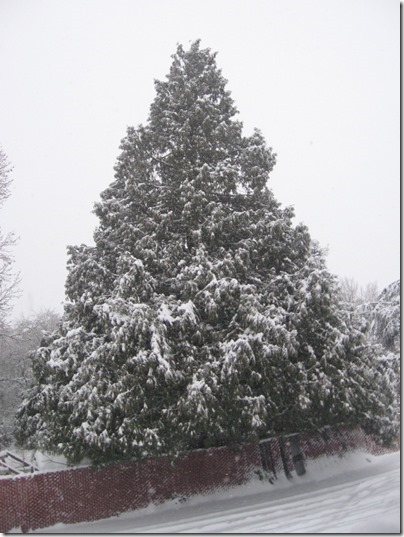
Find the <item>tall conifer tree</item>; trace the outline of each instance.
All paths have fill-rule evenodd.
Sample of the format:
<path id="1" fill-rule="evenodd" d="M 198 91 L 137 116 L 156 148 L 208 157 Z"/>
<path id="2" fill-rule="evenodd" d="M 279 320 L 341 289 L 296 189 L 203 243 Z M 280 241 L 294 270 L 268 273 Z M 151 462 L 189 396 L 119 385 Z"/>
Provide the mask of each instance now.
<path id="1" fill-rule="evenodd" d="M 195 41 L 187 52 L 179 45 L 166 81 L 156 81 L 156 93 L 146 125 L 128 129 L 115 169 L 115 181 L 104 191 L 94 209 L 100 223 L 94 234 L 95 246 L 70 247 L 65 310 L 61 328 L 34 355 L 36 383 L 19 412 L 17 432 L 21 443 L 31 437 L 38 446 L 65 454 L 73 462 L 87 455 L 95 462 L 138 456 L 178 453 L 190 448 L 233 443 L 270 434 L 282 434 L 342 421 L 359 422 L 369 411 L 373 420 L 383 415 L 383 404 L 370 406 L 375 389 L 367 379 L 376 374 L 371 358 L 363 352 L 363 335 L 352 327 L 336 301 L 334 277 L 327 272 L 321 250 L 313 244 L 305 225 L 292 225 L 293 209 L 281 207 L 266 184 L 277 159 L 259 131 L 244 137 L 236 109 L 213 53 Z"/>

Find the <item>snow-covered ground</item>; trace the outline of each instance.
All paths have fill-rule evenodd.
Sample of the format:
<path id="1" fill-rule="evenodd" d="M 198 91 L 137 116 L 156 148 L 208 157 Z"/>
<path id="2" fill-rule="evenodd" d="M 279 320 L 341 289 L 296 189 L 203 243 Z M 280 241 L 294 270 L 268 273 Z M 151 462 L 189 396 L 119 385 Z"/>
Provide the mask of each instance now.
<path id="1" fill-rule="evenodd" d="M 302 477 L 293 477 L 291 483 L 282 476 L 274 486 L 265 481 L 253 480 L 249 484 L 210 495 L 193 497 L 186 500 L 177 499 L 158 506 L 152 505 L 147 508 L 97 522 L 68 525 L 60 524 L 37 533 L 181 533 L 295 533 L 400 533 L 400 456 L 398 452 L 377 457 L 362 453 L 349 454 L 343 458 L 323 458 L 307 463 L 308 472 Z"/>

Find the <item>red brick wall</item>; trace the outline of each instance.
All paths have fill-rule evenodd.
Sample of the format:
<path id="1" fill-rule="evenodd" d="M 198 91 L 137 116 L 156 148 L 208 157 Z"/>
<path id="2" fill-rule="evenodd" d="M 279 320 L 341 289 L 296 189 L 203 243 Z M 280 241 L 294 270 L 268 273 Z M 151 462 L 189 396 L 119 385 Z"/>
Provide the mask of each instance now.
<path id="1" fill-rule="evenodd" d="M 246 445 L 236 452 L 226 448 L 193 451 L 172 465 L 168 458 L 163 458 L 112 464 L 98 470 L 90 468 L 80 468 L 0 479 L 0 533 L 21 527 L 24 532 L 49 526 L 59 523 L 72 523 L 96 520 L 113 516 L 123 512 L 141 508 L 153 503 L 159 503 L 172 498 L 210 492 L 245 483 L 261 465 L 259 445 Z M 374 442 L 359 427 L 350 431 L 341 428 L 329 432 L 328 441 L 320 435 L 301 435 L 301 446 L 305 459 L 312 459 L 322 455 L 330 455 L 360 448 L 376 454 L 382 453 Z M 284 472 L 278 442 L 275 438 L 270 440 L 272 457 L 277 476 Z M 291 471 L 293 466 L 289 447 L 286 441 L 287 464 Z"/>
<path id="2" fill-rule="evenodd" d="M 67 523 L 96 520 L 116 515 L 123 512 L 147 506 L 152 502 L 159 503 L 170 498 L 208 492 L 242 484 L 250 478 L 255 468 L 260 465 L 258 447 L 249 445 L 238 452 L 225 448 L 195 451 L 180 460 L 173 466 L 168 458 L 112 464 L 98 470 L 90 468 L 80 468 L 54 472 L 41 473 L 7 479 L 0 479 L 0 532 L 6 532 L 21 527 L 24 532 L 53 525 L 60 522 Z"/>

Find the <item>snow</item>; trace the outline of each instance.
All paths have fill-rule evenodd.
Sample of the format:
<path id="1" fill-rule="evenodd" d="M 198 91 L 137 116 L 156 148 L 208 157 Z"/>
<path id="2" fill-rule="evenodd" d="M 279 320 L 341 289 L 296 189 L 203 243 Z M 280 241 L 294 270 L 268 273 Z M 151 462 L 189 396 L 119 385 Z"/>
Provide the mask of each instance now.
<path id="1" fill-rule="evenodd" d="M 188 302 L 182 304 L 178 307 L 178 311 L 184 313 L 184 317 L 185 315 L 193 324 L 197 324 L 197 321 L 194 309 L 195 308 L 193 302 L 189 299 Z"/>
<path id="2" fill-rule="evenodd" d="M 169 309 L 166 304 L 163 303 L 160 307 L 158 318 L 160 321 L 170 323 L 168 324 L 172 324 L 175 322 L 175 318 L 171 315 L 171 311 Z"/>
<path id="3" fill-rule="evenodd" d="M 307 473 L 300 477 L 294 476 L 290 482 L 282 475 L 274 486 L 263 480 L 254 479 L 245 485 L 208 495 L 170 501 L 160 505 L 152 505 L 146 508 L 101 521 L 68 525 L 60 524 L 34 533 L 218 533 L 400 533 L 400 456 L 399 452 L 376 457 L 363 453 L 352 453 L 343 457 L 323 457 L 307 463 Z"/>

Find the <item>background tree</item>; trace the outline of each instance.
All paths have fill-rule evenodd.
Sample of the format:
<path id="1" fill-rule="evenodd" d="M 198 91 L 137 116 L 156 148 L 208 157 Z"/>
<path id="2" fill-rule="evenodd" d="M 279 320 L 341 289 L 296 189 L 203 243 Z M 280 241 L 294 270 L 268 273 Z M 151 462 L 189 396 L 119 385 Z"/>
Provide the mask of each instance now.
<path id="1" fill-rule="evenodd" d="M 9 316 L 12 306 L 12 299 L 16 297 L 18 290 L 17 288 L 19 280 L 18 276 L 13 271 L 13 260 L 11 250 L 16 241 L 14 234 L 10 232 L 6 233 L 0 228 L 0 346 L 4 353 L 4 347 L 9 343 L 8 339 L 10 338 Z M 10 174 L 12 169 L 6 155 L 0 146 L 0 208 L 10 194 L 10 187 L 11 181 Z M 10 440 L 10 424 L 3 412 L 0 421 L 0 444 Z M 2 385 L 0 382 L 0 399 L 3 405 L 7 405 Z M 2 352 L 1 357 L 5 356 Z"/>
<path id="2" fill-rule="evenodd" d="M 397 428 L 395 422 L 399 419 L 400 409 L 400 364 L 401 360 L 400 341 L 400 309 L 401 301 L 399 280 L 389 285 L 380 294 L 375 283 L 370 284 L 362 289 L 354 280 L 345 278 L 341 281 L 340 294 L 348 311 L 356 324 L 364 333 L 367 346 L 365 348 L 374 355 L 375 368 L 378 372 L 377 377 L 382 397 L 389 394 L 383 401 L 385 412 L 384 419 L 379 421 L 379 426 L 386 438 L 393 438 Z M 374 425 L 372 420 L 366 419 L 364 423 L 369 431 L 373 433 Z"/>
<path id="3" fill-rule="evenodd" d="M 135 456 L 177 454 L 192 447 L 230 444 L 268 435 L 318 428 L 331 422 L 358 423 L 366 415 L 376 421 L 384 415 L 383 402 L 375 405 L 377 375 L 371 355 L 363 355 L 363 334 L 349 323 L 338 298 L 336 279 L 327 271 L 322 250 L 312 241 L 305 225 L 293 225 L 293 209 L 282 208 L 266 185 L 276 157 L 258 130 L 244 137 L 238 114 L 214 55 L 195 41 L 187 52 L 179 45 L 166 81 L 155 81 L 156 92 L 147 124 L 127 131 L 115 169 L 115 178 L 94 208 L 100 223 L 94 234 L 95 246 L 70 247 L 66 287 L 67 301 L 60 329 L 33 356 L 35 383 L 18 413 L 18 440 L 64 454 L 72 463 L 87 455 L 96 463 Z"/>
<path id="4" fill-rule="evenodd" d="M 401 310 L 401 299 L 400 280 L 397 280 L 385 288 L 380 294 L 377 299 L 373 304 L 373 309 L 367 308 L 370 312 L 370 322 L 369 333 L 383 348 L 387 352 L 391 352 L 396 354 L 400 354 L 400 338 L 401 328 L 400 324 Z"/>
<path id="5" fill-rule="evenodd" d="M 56 313 L 50 310 L 44 310 L 29 318 L 23 317 L 8 323 L 5 328 L 4 337 L 0 338 L 0 402 L 2 411 L 0 417 L 0 449 L 11 445 L 13 441 L 13 434 L 15 414 L 23 399 L 23 394 L 29 387 L 32 382 L 32 369 L 29 354 L 39 347 L 47 332 L 53 332 L 56 328 L 60 318 Z"/>
<path id="6" fill-rule="evenodd" d="M 380 294 L 376 283 L 368 284 L 365 288 L 361 288 L 354 279 L 343 278 L 340 282 L 339 294 L 344 303 L 347 310 L 355 311 L 357 315 L 361 316 L 366 324 L 366 333 L 369 340 L 373 345 L 379 345 L 383 352 L 391 352 L 400 355 L 400 313 L 401 299 L 400 280 L 395 281 L 384 289 Z"/>
<path id="7" fill-rule="evenodd" d="M 398 418 L 400 411 L 401 382 L 400 384 L 401 358 L 401 289 L 400 280 L 397 280 L 385 288 L 380 294 L 375 302 L 371 302 L 363 305 L 360 311 L 362 315 L 366 317 L 368 324 L 367 334 L 370 342 L 377 353 L 380 368 L 383 373 L 383 382 L 393 387 L 396 394 L 396 398 L 392 405 L 391 413 Z M 389 427 L 388 423 L 385 427 Z"/>
<path id="8" fill-rule="evenodd" d="M 340 287 L 340 293 L 341 297 L 347 304 L 349 308 L 356 307 L 361 305 L 374 303 L 378 300 L 379 294 L 378 286 L 376 282 L 372 282 L 363 287 L 358 284 L 359 283 L 352 278 L 345 278 L 347 277 L 339 279 Z"/>
<path id="9" fill-rule="evenodd" d="M 12 299 L 16 297 L 18 290 L 19 277 L 13 271 L 13 260 L 11 250 L 16 241 L 15 235 L 11 232 L 7 233 L 0 229 L 0 335 L 4 338 L 7 321 L 12 305 Z M 11 180 L 10 175 L 12 169 L 6 155 L 0 146 L 0 207 L 4 204 L 5 200 L 9 197 Z"/>

